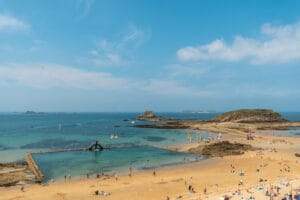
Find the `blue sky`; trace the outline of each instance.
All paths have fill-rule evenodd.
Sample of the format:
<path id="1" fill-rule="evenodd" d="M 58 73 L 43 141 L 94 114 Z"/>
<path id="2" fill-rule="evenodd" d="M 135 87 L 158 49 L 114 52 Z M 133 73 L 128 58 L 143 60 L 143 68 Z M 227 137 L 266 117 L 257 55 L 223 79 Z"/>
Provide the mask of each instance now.
<path id="1" fill-rule="evenodd" d="M 258 0 L 245 1 L 231 0 L 222 1 L 216 0 L 167 0 L 65 0 L 47 0 L 43 1 L 33 0 L 22 1 L 12 0 L 0 0 L 0 111 L 23 111 L 27 110 L 48 111 L 85 111 L 89 112 L 114 111 L 141 111 L 145 109 L 160 111 L 200 110 L 205 109 L 221 111 L 242 108 L 269 108 L 279 111 L 300 111 L 300 13 L 300 1 Z"/>

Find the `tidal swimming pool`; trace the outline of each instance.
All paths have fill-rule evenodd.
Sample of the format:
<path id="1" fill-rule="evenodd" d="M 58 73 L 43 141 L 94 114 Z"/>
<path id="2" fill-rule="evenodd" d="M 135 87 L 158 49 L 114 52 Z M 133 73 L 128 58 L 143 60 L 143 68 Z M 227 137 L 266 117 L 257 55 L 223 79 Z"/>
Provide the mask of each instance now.
<path id="1" fill-rule="evenodd" d="M 166 150 L 149 146 L 142 146 L 140 147 L 133 147 L 117 148 L 113 149 L 93 152 L 85 151 L 52 153 L 32 154 L 35 160 L 45 177 L 46 182 L 52 179 L 56 181 L 59 180 L 63 180 L 65 175 L 70 175 L 74 178 L 86 177 L 87 174 L 92 175 L 99 173 L 111 174 L 114 173 L 129 173 L 130 166 L 135 171 L 149 169 L 195 161 L 204 158 L 194 154 L 180 153 Z"/>

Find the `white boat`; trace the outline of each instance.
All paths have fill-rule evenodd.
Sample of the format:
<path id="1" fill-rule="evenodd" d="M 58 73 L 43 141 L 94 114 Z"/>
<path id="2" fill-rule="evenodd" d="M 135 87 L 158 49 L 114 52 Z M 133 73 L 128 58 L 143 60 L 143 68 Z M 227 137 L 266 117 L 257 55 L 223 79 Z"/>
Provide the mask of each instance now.
<path id="1" fill-rule="evenodd" d="M 110 138 L 113 139 L 118 139 L 118 135 L 116 134 L 112 134 Z"/>

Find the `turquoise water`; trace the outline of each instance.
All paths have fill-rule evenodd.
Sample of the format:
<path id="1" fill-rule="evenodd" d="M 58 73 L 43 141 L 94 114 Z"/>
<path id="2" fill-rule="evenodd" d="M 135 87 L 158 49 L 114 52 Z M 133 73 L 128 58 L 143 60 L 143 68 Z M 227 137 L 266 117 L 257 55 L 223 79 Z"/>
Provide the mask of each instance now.
<path id="1" fill-rule="evenodd" d="M 94 152 L 85 151 L 79 152 L 47 153 L 49 154 L 35 154 L 33 155 L 41 170 L 45 176 L 45 180 L 48 181 L 52 179 L 57 180 L 63 179 L 64 175 L 70 175 L 73 177 L 79 177 L 86 176 L 86 174 L 107 173 L 112 174 L 113 172 L 122 173 L 129 173 L 130 166 L 134 171 L 155 168 L 168 165 L 172 165 L 187 162 L 195 161 L 196 155 L 173 152 L 148 146 L 144 146 L 142 147 L 131 147 L 119 148 Z"/>
<path id="2" fill-rule="evenodd" d="M 132 124 L 133 119 L 140 113 L 62 113 L 40 114 L 29 115 L 14 113 L 2 114 L 0 116 L 0 162 L 10 162 L 24 159 L 25 152 L 35 152 L 53 149 L 78 148 L 88 146 L 97 139 L 105 146 L 123 146 L 146 145 L 151 145 L 164 146 L 186 142 L 187 130 L 172 130 L 144 129 L 131 127 L 132 125 L 150 123 L 148 122 L 141 122 L 134 120 L 136 124 Z M 192 114 L 174 113 L 173 115 L 169 113 L 162 113 L 160 115 L 177 118 L 207 119 L 213 116 L 210 114 Z M 118 134 L 119 139 L 113 140 L 109 137 L 114 133 Z M 205 138 L 210 132 L 199 131 Z"/>
<path id="3" fill-rule="evenodd" d="M 66 173 L 76 176 L 83 174 L 89 173 L 123 171 L 129 168 L 130 164 L 134 169 L 143 169 L 149 167 L 155 167 L 172 164 L 181 163 L 186 157 L 186 161 L 195 159 L 195 155 L 184 154 L 180 154 L 142 145 L 166 146 L 183 143 L 187 143 L 187 134 L 190 130 L 174 130 L 152 129 L 135 128 L 131 125 L 146 124 L 152 122 L 145 122 L 135 121 L 135 117 L 141 113 L 59 113 L 37 114 L 29 115 L 18 113 L 0 113 L 0 162 L 11 162 L 20 160 L 24 160 L 24 155 L 28 152 L 36 152 L 45 151 L 53 149 L 78 148 L 84 148 L 88 146 L 93 142 L 98 139 L 103 146 L 113 147 L 111 151 L 95 152 L 72 152 L 49 154 L 34 154 L 42 170 L 46 175 L 47 179 L 53 178 L 60 179 Z M 159 113 L 157 115 L 175 118 L 196 119 L 206 120 L 220 113 L 208 114 L 168 113 Z M 300 120 L 300 113 L 282 113 L 288 120 Z M 199 133 L 205 138 L 213 134 L 205 131 L 192 131 Z M 118 134 L 119 138 L 114 140 L 110 138 L 111 134 Z M 294 135 L 291 134 L 292 137 L 298 136 L 296 130 Z"/>

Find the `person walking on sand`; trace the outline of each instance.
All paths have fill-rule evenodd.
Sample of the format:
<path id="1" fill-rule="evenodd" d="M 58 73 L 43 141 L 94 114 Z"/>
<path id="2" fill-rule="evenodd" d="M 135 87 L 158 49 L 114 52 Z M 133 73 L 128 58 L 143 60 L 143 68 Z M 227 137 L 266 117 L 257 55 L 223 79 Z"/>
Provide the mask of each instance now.
<path id="1" fill-rule="evenodd" d="M 154 170 L 153 172 L 153 176 L 155 177 L 156 176 L 156 172 Z"/>
<path id="2" fill-rule="evenodd" d="M 239 185 L 243 186 L 241 185 L 243 185 L 243 180 L 241 179 L 239 183 Z"/>
<path id="3" fill-rule="evenodd" d="M 70 182 L 71 179 L 71 175 L 69 173 L 68 178 Z"/>

